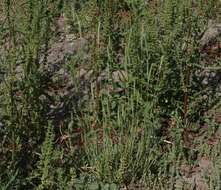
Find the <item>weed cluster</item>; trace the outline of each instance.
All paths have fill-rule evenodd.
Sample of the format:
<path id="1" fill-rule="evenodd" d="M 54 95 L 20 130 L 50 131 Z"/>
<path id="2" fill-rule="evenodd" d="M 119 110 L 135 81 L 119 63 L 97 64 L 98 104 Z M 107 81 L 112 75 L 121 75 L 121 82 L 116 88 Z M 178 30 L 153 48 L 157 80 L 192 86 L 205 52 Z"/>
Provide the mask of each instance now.
<path id="1" fill-rule="evenodd" d="M 5 0 L 0 3 L 0 152 L 0 189 L 95 189 L 119 189 L 124 186 L 130 189 L 220 189 L 220 141 L 221 106 L 220 101 L 221 87 L 220 58 L 221 42 L 218 36 L 202 46 L 202 37 L 210 20 L 219 20 L 221 7 L 220 0 L 207 1 L 203 0 L 172 0 L 168 1 L 156 0 L 151 1 L 143 0 L 71 0 L 67 1 L 59 0 Z"/>

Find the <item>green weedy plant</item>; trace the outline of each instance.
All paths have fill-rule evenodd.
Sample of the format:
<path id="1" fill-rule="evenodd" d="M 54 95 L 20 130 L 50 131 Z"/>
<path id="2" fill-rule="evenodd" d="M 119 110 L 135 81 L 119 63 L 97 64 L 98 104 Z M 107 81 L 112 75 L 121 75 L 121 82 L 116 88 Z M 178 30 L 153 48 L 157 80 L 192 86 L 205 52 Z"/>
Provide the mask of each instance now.
<path id="1" fill-rule="evenodd" d="M 219 126 L 214 122 L 200 118 L 198 112 L 203 108 L 195 102 L 200 101 L 201 92 L 194 82 L 192 76 L 201 60 L 198 44 L 199 37 L 208 18 L 219 18 L 220 1 L 182 1 L 178 0 L 164 1 L 125 0 L 119 1 L 71 0 L 67 2 L 60 0 L 26 0 L 15 2 L 11 0 L 0 1 L 0 43 L 4 48 L 0 47 L 0 135 L 3 137 L 0 142 L 0 179 L 1 183 L 0 188 L 6 189 L 119 189 L 118 186 L 133 184 L 144 184 L 146 189 L 174 189 L 178 178 L 182 178 L 180 171 L 180 164 L 187 163 L 193 165 L 203 156 L 211 158 L 215 166 L 219 167 L 219 157 L 220 143 L 213 146 L 207 144 L 205 139 L 194 149 L 185 146 L 183 132 L 188 128 L 194 129 L 202 121 L 208 125 L 211 130 L 204 135 L 210 138 Z M 91 59 L 86 65 L 94 71 L 94 79 L 103 71 L 107 71 L 106 79 L 100 84 L 91 84 L 91 93 L 81 106 L 70 111 L 70 116 L 63 122 L 62 131 L 64 139 L 52 123 L 47 121 L 47 102 L 40 98 L 48 87 L 48 79 L 42 71 L 40 65 L 47 63 L 47 51 L 51 43 L 51 38 L 56 38 L 58 34 L 53 33 L 50 27 L 54 25 L 55 18 L 61 14 L 65 17 L 65 32 L 90 40 L 89 52 Z M 66 62 L 66 67 L 72 72 L 74 82 L 77 77 L 76 72 L 84 63 L 80 53 Z M 209 176 L 204 176 L 210 189 L 219 188 L 219 181 L 220 175 L 218 169 Z M 118 70 L 124 70 L 128 76 L 126 81 L 114 82 L 111 73 Z M 80 91 L 81 81 L 77 81 L 76 92 Z M 168 118 L 168 123 L 165 127 L 160 121 Z M 76 126 L 80 131 L 75 132 Z"/>
<path id="2" fill-rule="evenodd" d="M 39 158 L 39 160 L 36 165 L 36 169 L 33 172 L 29 179 L 30 183 L 34 186 L 35 189 L 59 189 L 63 190 L 75 187 L 76 181 L 76 172 L 75 168 L 65 168 L 61 166 L 63 165 L 58 163 L 63 161 L 63 159 L 64 153 L 56 147 L 55 142 L 55 135 L 54 131 L 53 126 L 50 122 L 46 129 L 46 136 L 41 148 L 41 152 Z"/>
<path id="3" fill-rule="evenodd" d="M 5 18 L 4 27 L 5 29 L 3 42 L 5 49 L 1 50 L 4 54 L 4 62 L 0 65 L 5 69 L 5 73 L 3 83 L 1 80 L 1 98 L 2 102 L 1 113 L 1 120 L 4 124 L 4 129 L 5 141 L 3 145 L 4 154 L 7 158 L 8 164 L 1 167 L 2 170 L 5 166 L 9 170 L 20 173 L 15 181 L 16 186 L 20 186 L 24 185 L 31 166 L 36 160 L 34 153 L 39 145 L 44 132 L 42 127 L 45 121 L 45 107 L 43 102 L 39 98 L 43 93 L 45 86 L 45 79 L 44 75 L 40 70 L 40 57 L 42 56 L 41 51 L 47 51 L 51 30 L 51 26 L 54 18 L 58 12 L 58 7 L 61 1 L 52 2 L 43 0 L 41 1 L 19 1 L 18 4 L 10 0 L 5 0 L 3 6 L 3 17 Z"/>
<path id="4" fill-rule="evenodd" d="M 178 113 L 178 120 L 180 120 L 181 116 L 184 118 L 184 124 L 186 124 L 185 118 L 186 119 L 189 112 L 186 97 L 187 94 L 193 93 L 191 86 L 191 78 L 189 77 L 195 68 L 194 64 L 199 62 L 200 58 L 197 49 L 197 36 L 200 30 L 196 19 L 202 19 L 189 10 L 191 5 L 190 1 L 182 3 L 175 1 L 164 3 L 160 8 L 162 13 L 161 18 L 150 22 L 152 15 L 150 15 L 146 19 L 141 16 L 144 15 L 148 15 L 144 9 L 142 13 L 136 11 L 137 21 L 130 25 L 131 28 L 126 39 L 127 45 L 125 48 L 125 60 L 124 65 L 128 72 L 131 72 L 134 77 L 132 81 L 136 83 L 136 88 L 132 88 L 129 83 L 128 89 L 137 91 L 145 89 L 145 84 L 149 85 L 146 95 L 141 95 L 143 99 L 142 103 L 146 104 L 148 100 L 156 103 L 154 110 L 158 105 L 161 109 L 160 114 L 166 114 L 170 116 Z M 99 175 L 107 175 L 106 179 L 99 177 L 103 180 L 110 179 L 111 174 L 110 174 L 113 169 L 112 162 L 109 155 L 111 150 L 116 150 L 111 144 L 109 148 L 105 147 L 108 151 L 104 151 L 102 155 L 102 159 L 96 159 L 95 166 L 99 172 Z M 172 151 L 171 153 L 174 160 L 183 156 L 178 153 L 183 152 L 181 142 L 183 128 L 186 126 L 181 125 L 180 129 L 175 130 L 176 138 L 179 143 L 175 149 L 177 153 L 174 156 Z M 119 105 L 119 99 L 113 99 L 112 95 L 109 95 L 108 100 L 109 104 L 103 100 L 101 101 L 103 105 L 107 103 L 109 107 L 106 115 L 102 117 L 106 121 L 111 120 L 110 116 L 114 115 L 115 111 L 111 111 L 111 104 Z M 161 168 L 159 165 L 159 170 L 163 170 L 167 173 L 166 167 L 167 169 L 173 163 L 170 162 Z M 125 169 L 119 169 L 118 178 L 122 180 L 123 170 Z M 95 153 L 90 154 L 97 158 L 100 151 L 95 148 Z M 142 29 L 147 31 L 141 33 L 141 38 L 139 32 Z M 142 20 L 144 22 L 140 25 L 138 21 Z M 129 114 L 132 122 L 134 118 Z M 143 71 L 145 71 L 146 76 L 143 76 Z M 175 167 L 173 173 L 177 172 Z M 96 137 L 97 141 L 99 141 L 99 137 Z M 121 159 L 117 161 L 121 164 Z M 154 99 L 153 100 L 153 96 L 158 98 Z M 138 118 L 142 118 L 141 114 Z M 109 138 L 107 134 L 105 138 Z M 145 77 L 146 80 L 142 81 Z"/>
<path id="5" fill-rule="evenodd" d="M 56 158 L 55 152 L 54 149 L 54 142 L 55 136 L 53 130 L 53 128 L 51 124 L 49 124 L 47 128 L 47 131 L 44 143 L 42 144 L 42 148 L 41 152 L 40 159 L 38 162 L 37 167 L 38 168 L 36 172 L 35 177 L 39 179 L 39 184 L 37 187 L 37 189 L 41 190 L 42 189 L 52 189 L 54 186 L 55 181 L 54 177 L 54 167 L 53 165 Z"/>
<path id="6" fill-rule="evenodd" d="M 156 155 L 150 155 L 154 148 L 153 145 L 154 139 L 151 138 L 157 128 L 157 121 L 153 123 L 150 122 L 151 116 L 151 105 L 146 105 L 142 111 L 138 109 L 137 104 L 141 103 L 139 97 L 134 87 L 134 96 L 128 97 L 124 100 L 119 98 L 115 100 L 111 98 L 102 101 L 103 117 L 102 115 L 103 121 L 98 125 L 102 125 L 95 131 L 91 129 L 90 136 L 86 136 L 86 151 L 89 162 L 93 172 L 97 177 L 99 179 L 105 182 L 112 183 L 110 182 L 127 184 L 133 181 L 133 180 L 141 178 L 143 174 L 151 168 L 155 164 L 153 160 L 156 159 Z M 145 115 L 141 116 L 141 117 L 146 119 L 139 121 L 141 112 Z M 112 109 L 117 109 L 117 114 L 116 116 Z M 111 122 L 110 118 L 115 118 L 116 122 Z M 116 107 L 112 107 L 114 101 L 116 101 Z M 135 161 L 139 159 L 139 162 Z"/>

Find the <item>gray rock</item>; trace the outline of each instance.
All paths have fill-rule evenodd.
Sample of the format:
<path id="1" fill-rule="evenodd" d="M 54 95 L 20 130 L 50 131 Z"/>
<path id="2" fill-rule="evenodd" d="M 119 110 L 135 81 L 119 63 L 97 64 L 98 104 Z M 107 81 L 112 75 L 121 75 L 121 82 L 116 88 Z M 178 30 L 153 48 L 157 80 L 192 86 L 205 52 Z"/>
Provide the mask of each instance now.
<path id="1" fill-rule="evenodd" d="M 17 67 L 16 65 L 15 72 L 16 78 L 17 80 L 21 81 L 24 76 L 24 71 L 22 65 L 18 65 Z"/>
<path id="2" fill-rule="evenodd" d="M 200 40 L 200 45 L 202 48 L 209 44 L 210 42 L 214 40 L 221 35 L 221 23 L 216 24 L 215 25 L 211 19 L 208 24 L 208 26 L 201 39 Z"/>
<path id="3" fill-rule="evenodd" d="M 113 83 L 114 82 L 124 82 L 128 80 L 128 73 L 126 71 L 122 70 L 116 70 L 118 71 L 114 71 L 112 74 Z"/>
<path id="4" fill-rule="evenodd" d="M 49 48 L 47 59 L 47 64 L 57 64 L 61 63 L 64 59 L 65 54 L 64 47 L 64 42 L 56 42 L 58 43 L 54 43 L 50 49 Z"/>

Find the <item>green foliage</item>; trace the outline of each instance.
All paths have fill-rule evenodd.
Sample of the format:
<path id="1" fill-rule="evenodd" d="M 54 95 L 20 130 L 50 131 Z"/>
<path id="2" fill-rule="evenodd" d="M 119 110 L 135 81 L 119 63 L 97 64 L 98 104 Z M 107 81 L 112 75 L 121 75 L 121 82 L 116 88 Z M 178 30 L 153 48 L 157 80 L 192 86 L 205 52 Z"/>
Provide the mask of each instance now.
<path id="1" fill-rule="evenodd" d="M 164 1 L 156 0 L 152 1 L 136 0 L 72 0 L 68 1 L 58 0 L 22 0 L 17 2 L 9 0 L 0 2 L 0 134 L 1 138 L 0 143 L 0 189 L 63 189 L 116 190 L 123 186 L 138 184 L 143 185 L 145 189 L 175 189 L 178 179 L 182 177 L 181 166 L 187 163 L 193 168 L 200 158 L 210 157 L 215 166 L 219 167 L 219 157 L 220 145 L 214 136 L 221 128 L 214 118 L 204 117 L 202 113 L 210 112 L 208 105 L 212 106 L 212 112 L 219 110 L 221 100 L 216 100 L 202 103 L 204 90 L 201 84 L 193 77 L 199 69 L 198 65 L 203 64 L 204 56 L 199 48 L 199 41 L 209 19 L 220 19 L 219 11 L 221 6 L 220 1 L 187 1 L 176 0 Z M 69 45 L 65 44 L 70 36 L 75 36 L 71 40 L 77 48 L 79 39 L 87 40 L 87 48 L 78 50 L 70 50 L 68 55 L 63 55 L 62 63 L 48 63 L 55 44 L 63 44 L 65 50 L 58 48 L 54 56 L 59 56 L 62 51 L 69 50 Z M 219 186 L 220 171 L 216 170 L 209 176 L 204 177 L 209 189 L 214 189 Z M 53 79 L 55 72 L 44 71 L 46 67 L 61 68 L 68 71 L 68 80 Z M 201 139 L 188 137 L 193 133 L 201 134 L 197 126 L 208 126 L 209 130 L 204 131 L 205 135 L 200 135 Z M 114 77 L 114 73 L 121 73 L 120 77 Z"/>
<path id="2" fill-rule="evenodd" d="M 47 131 L 45 139 L 43 145 L 42 143 L 42 148 L 39 162 L 37 164 L 37 168 L 38 168 L 35 175 L 37 179 L 38 177 L 40 182 L 37 189 L 41 190 L 42 189 L 51 189 L 53 188 L 54 178 L 54 168 L 53 163 L 56 158 L 55 152 L 53 146 L 54 138 L 54 134 L 53 129 L 51 124 L 49 124 L 47 128 Z"/>

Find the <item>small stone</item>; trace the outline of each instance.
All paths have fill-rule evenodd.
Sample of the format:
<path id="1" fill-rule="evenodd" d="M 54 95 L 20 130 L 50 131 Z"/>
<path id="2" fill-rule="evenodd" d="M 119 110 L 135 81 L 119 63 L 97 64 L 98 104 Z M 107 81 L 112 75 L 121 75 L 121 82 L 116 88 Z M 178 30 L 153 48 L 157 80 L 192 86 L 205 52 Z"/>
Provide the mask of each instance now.
<path id="1" fill-rule="evenodd" d="M 208 78 L 204 78 L 202 82 L 203 85 L 208 85 L 209 81 L 208 83 Z"/>
<path id="2" fill-rule="evenodd" d="M 48 98 L 44 95 L 40 95 L 39 98 L 41 101 L 46 101 L 47 99 Z"/>
<path id="3" fill-rule="evenodd" d="M 103 70 L 97 78 L 97 83 L 99 83 L 103 81 L 108 79 L 108 71 L 104 70 L 104 72 Z"/>
<path id="4" fill-rule="evenodd" d="M 199 163 L 199 167 L 203 170 L 208 171 L 206 172 L 211 172 L 212 170 L 213 165 L 212 161 L 205 157 L 204 157 L 200 159 Z"/>
<path id="5" fill-rule="evenodd" d="M 93 70 L 89 70 L 85 75 L 85 79 L 88 80 L 92 77 L 94 71 Z"/>
<path id="6" fill-rule="evenodd" d="M 207 30 L 204 32 L 203 36 L 200 41 L 200 43 L 201 47 L 205 47 L 207 45 L 212 41 L 218 37 L 221 33 L 221 23 L 216 24 L 212 23 L 215 21 L 210 20 L 208 24 Z"/>
<path id="7" fill-rule="evenodd" d="M 69 34 L 67 35 L 66 36 L 66 41 L 68 42 L 72 42 L 77 39 L 76 38 L 75 34 Z"/>
<path id="8" fill-rule="evenodd" d="M 81 68 L 79 71 L 79 76 L 80 78 L 84 76 L 87 72 L 85 69 Z"/>
<path id="9" fill-rule="evenodd" d="M 128 73 L 126 71 L 122 70 L 116 70 L 118 71 L 114 71 L 112 74 L 112 76 L 113 82 L 117 82 L 115 83 L 120 82 L 124 82 L 128 81 Z"/>
<path id="10" fill-rule="evenodd" d="M 203 95 L 203 99 L 205 100 L 209 98 L 208 97 L 207 95 Z"/>

